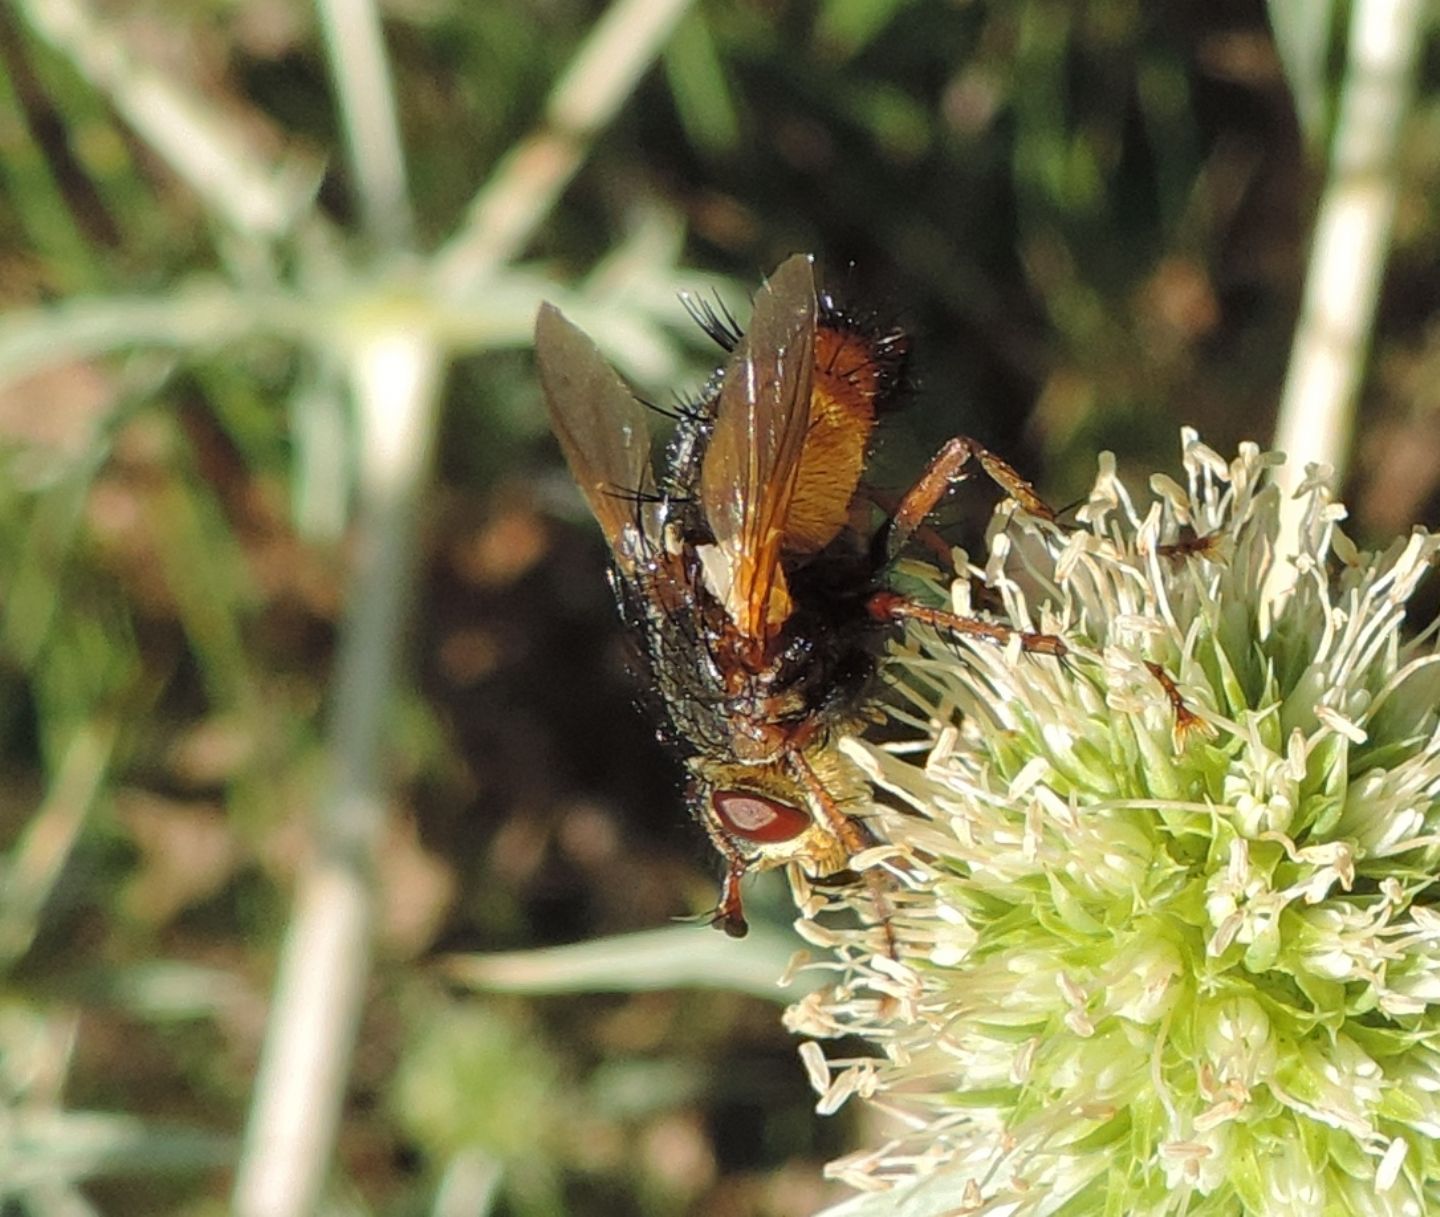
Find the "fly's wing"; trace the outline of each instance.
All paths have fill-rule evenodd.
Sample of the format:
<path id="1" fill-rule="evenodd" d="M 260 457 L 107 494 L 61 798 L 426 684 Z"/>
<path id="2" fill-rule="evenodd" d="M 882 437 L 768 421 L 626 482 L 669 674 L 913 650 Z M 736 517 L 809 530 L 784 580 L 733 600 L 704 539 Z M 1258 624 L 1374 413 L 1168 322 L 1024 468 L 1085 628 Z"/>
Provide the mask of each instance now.
<path id="1" fill-rule="evenodd" d="M 701 467 L 700 502 L 728 574 L 722 593 L 727 612 L 742 635 L 761 644 L 773 637 L 790 614 L 792 605 L 780 562 L 787 517 L 795 489 L 809 421 L 817 305 L 813 266 L 808 256 L 796 255 L 783 263 L 757 295 L 749 329 L 726 366 L 711 435 Z"/>
<path id="2" fill-rule="evenodd" d="M 535 335 L 536 357 L 553 430 L 573 475 L 621 568 L 633 566 L 633 547 L 624 539 L 640 518 L 637 502 L 654 491 L 647 412 L 618 374 L 605 362 L 594 342 L 547 302 L 538 313 Z"/>

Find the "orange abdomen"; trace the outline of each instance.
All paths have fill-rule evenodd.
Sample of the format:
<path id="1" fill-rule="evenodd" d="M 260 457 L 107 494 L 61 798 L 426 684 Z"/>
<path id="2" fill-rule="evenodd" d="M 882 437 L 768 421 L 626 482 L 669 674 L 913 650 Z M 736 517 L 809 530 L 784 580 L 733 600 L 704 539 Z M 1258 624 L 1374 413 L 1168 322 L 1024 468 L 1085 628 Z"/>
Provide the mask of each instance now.
<path id="1" fill-rule="evenodd" d="M 816 332 L 815 365 L 807 433 L 785 527 L 784 550 L 790 554 L 814 554 L 834 539 L 849 520 L 849 509 L 858 488 L 874 425 L 877 393 L 882 390 L 882 373 L 871 338 L 848 329 L 821 325 Z"/>

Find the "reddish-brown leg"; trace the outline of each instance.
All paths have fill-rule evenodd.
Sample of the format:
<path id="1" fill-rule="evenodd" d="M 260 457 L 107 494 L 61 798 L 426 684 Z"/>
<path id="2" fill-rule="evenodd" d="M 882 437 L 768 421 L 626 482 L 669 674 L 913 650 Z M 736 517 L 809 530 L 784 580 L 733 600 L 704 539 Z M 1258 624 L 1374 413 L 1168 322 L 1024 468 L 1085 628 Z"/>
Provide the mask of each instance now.
<path id="1" fill-rule="evenodd" d="M 792 773 L 804 784 L 825 816 L 827 825 L 851 856 L 878 843 L 875 838 L 860 822 L 845 814 L 801 752 L 793 750 L 786 758 Z M 890 902 L 884 891 L 882 872 L 872 869 L 862 873 L 869 890 L 876 917 L 883 931 L 887 957 L 898 961 L 898 949 L 891 920 L 892 914 Z"/>
<path id="2" fill-rule="evenodd" d="M 726 872 L 723 880 L 720 900 L 710 919 L 711 924 L 733 938 L 744 938 L 748 932 L 748 924 L 744 918 L 741 891 L 741 882 L 746 872 L 745 860 L 732 847 L 720 846 L 727 862 Z"/>
<path id="3" fill-rule="evenodd" d="M 921 523 L 906 540 L 912 539 L 927 550 L 939 569 L 954 573 L 953 547 L 933 526 Z M 887 529 L 893 528 L 893 521 L 901 506 L 902 499 L 898 496 L 874 487 L 862 486 L 861 494 L 887 515 Z M 887 561 L 897 555 L 893 552 L 886 552 Z M 887 551 L 889 537 L 887 533 Z"/>
<path id="4" fill-rule="evenodd" d="M 969 437 L 957 436 L 946 442 L 931 460 L 922 475 L 900 500 L 888 522 L 885 542 L 887 559 L 895 558 L 921 527 L 951 486 L 964 479 L 966 466 L 973 460 L 977 461 L 986 474 L 1028 513 L 1051 522 L 1055 520 L 1055 513 L 1040 497 L 1031 483 L 1026 480 L 1009 464 Z"/>
<path id="5" fill-rule="evenodd" d="M 1183 535 L 1175 542 L 1157 546 L 1157 553 L 1166 558 L 1181 558 L 1196 556 L 1213 560 L 1216 556 L 1223 534 L 1218 531 L 1197 536 L 1191 529 L 1188 535 Z"/>
<path id="6" fill-rule="evenodd" d="M 1145 660 L 1145 666 L 1161 686 L 1172 708 L 1174 716 L 1173 735 L 1178 751 L 1183 748 L 1188 737 L 1193 731 L 1208 736 L 1214 735 L 1214 728 L 1188 707 L 1176 684 L 1162 665 Z"/>
<path id="7" fill-rule="evenodd" d="M 827 827 L 845 848 L 848 854 L 854 854 L 875 844 L 875 839 L 862 825 L 844 812 L 799 749 L 786 752 L 786 762 L 792 773 L 808 790 L 824 815 Z"/>
<path id="8" fill-rule="evenodd" d="M 970 441 L 974 446 L 976 456 L 986 473 L 1013 499 L 1028 513 L 1052 523 L 1056 520 L 1056 512 L 1039 497 L 1032 483 L 1024 479 L 1012 466 L 990 451 Z"/>
<path id="9" fill-rule="evenodd" d="M 931 460 L 920 477 L 901 498 L 886 527 L 886 557 L 893 560 L 904 548 L 951 487 L 962 478 L 962 473 L 975 451 L 977 445 L 965 437 L 956 437 L 946 442 Z"/>
<path id="10" fill-rule="evenodd" d="M 1001 645 L 1007 644 L 1012 637 L 1018 637 L 1022 650 L 1063 660 L 1068 654 L 1068 646 L 1056 635 L 1015 630 L 1006 626 L 960 615 L 914 602 L 896 593 L 882 590 L 872 595 L 866 604 L 871 616 L 880 621 L 916 621 L 950 633 L 983 639 Z"/>

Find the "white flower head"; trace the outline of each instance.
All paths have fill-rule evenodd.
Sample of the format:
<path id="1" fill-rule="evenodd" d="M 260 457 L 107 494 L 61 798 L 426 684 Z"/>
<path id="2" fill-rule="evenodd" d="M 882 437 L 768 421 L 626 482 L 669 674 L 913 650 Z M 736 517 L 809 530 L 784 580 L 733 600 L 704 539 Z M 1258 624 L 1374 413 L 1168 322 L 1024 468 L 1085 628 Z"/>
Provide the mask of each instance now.
<path id="1" fill-rule="evenodd" d="M 984 580 L 999 592 L 1013 626 L 1060 635 L 1065 658 L 911 630 L 889 668 L 911 741 L 884 746 L 845 742 L 878 789 L 874 824 L 888 844 L 861 862 L 887 872 L 885 931 L 839 929 L 820 897 L 806 936 L 827 946 L 835 983 L 790 1013 L 826 1112 L 851 1099 L 876 1107 L 890 1123 L 887 1141 L 830 1167 L 860 1194 L 830 1212 L 850 1216 L 1201 1214 L 1416 1215 L 1440 1210 L 1440 659 L 1427 630 L 1406 640 L 1406 606 L 1435 561 L 1440 539 L 1419 530 L 1382 553 L 1360 554 L 1338 528 L 1345 515 L 1317 470 L 1305 481 L 1302 553 L 1276 555 L 1279 493 L 1268 477 L 1277 460 L 1249 444 L 1228 464 L 1186 431 L 1182 439 L 1186 485 L 1157 474 L 1148 506 L 1130 498 L 1107 456 L 1076 529 L 1016 516 L 997 535 Z M 1261 597 L 1273 564 L 1293 560 L 1298 578 L 1276 604 Z M 843 1036 L 870 1047 L 843 1059 L 816 1046 Z M 868 907 L 874 888 L 847 898 Z"/>

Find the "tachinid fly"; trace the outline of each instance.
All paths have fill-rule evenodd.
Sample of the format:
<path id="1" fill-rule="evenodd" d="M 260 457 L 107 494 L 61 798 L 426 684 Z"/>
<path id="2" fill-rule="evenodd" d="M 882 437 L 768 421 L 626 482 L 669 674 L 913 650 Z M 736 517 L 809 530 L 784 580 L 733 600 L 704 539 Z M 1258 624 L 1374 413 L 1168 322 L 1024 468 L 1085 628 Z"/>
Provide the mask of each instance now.
<path id="1" fill-rule="evenodd" d="M 854 854 L 875 842 L 854 813 L 868 804 L 869 788 L 835 743 L 857 727 L 887 634 L 908 618 L 948 632 L 1004 642 L 1014 636 L 1025 650 L 1062 657 L 1063 641 L 915 603 L 886 588 L 886 570 L 973 458 L 1029 512 L 1049 516 L 1048 509 L 1012 468 L 967 437 L 950 440 L 879 525 L 876 499 L 861 481 L 876 419 L 897 396 L 909 347 L 904 335 L 847 313 L 817 286 L 812 260 L 798 254 L 784 262 L 758 293 L 747 333 L 704 306 L 691 311 L 730 355 L 698 401 L 685 408 L 657 468 L 652 456 L 651 409 L 638 400 L 585 335 L 548 304 L 540 310 L 536 330 L 537 359 L 554 433 L 611 550 L 613 584 L 623 617 L 635 632 L 663 707 L 663 733 L 680 749 L 691 777 L 690 805 L 727 864 L 714 922 L 735 937 L 747 932 L 739 886 L 745 871 L 795 864 L 814 877 L 843 872 Z"/>

